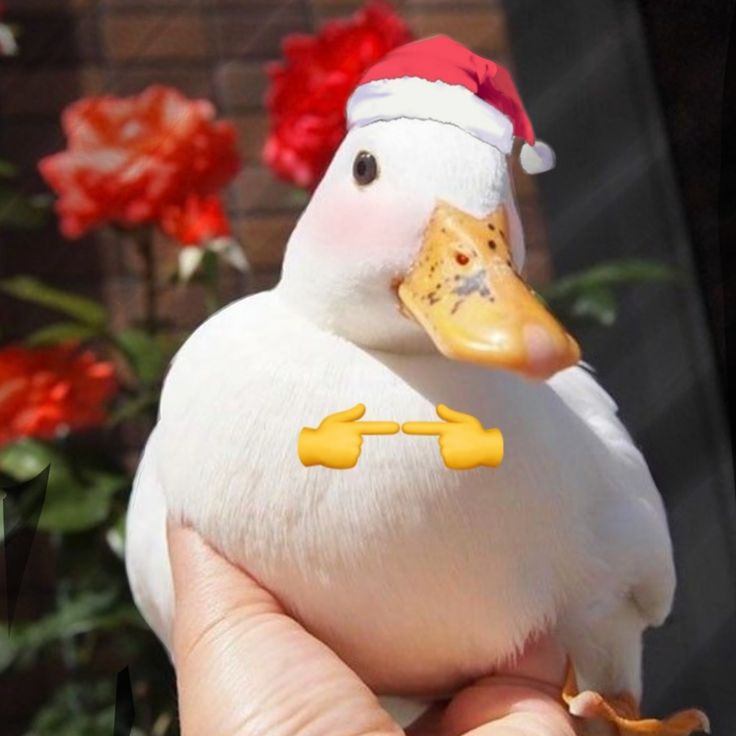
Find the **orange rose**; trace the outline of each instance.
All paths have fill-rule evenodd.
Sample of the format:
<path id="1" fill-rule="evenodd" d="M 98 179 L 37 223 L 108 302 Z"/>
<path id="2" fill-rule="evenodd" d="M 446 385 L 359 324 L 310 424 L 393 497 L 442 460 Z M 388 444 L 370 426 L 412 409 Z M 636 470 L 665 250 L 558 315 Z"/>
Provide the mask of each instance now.
<path id="1" fill-rule="evenodd" d="M 105 419 L 105 404 L 118 389 L 112 363 L 98 360 L 90 350 L 81 350 L 74 343 L 60 346 L 30 349 L 14 345 L 0 350 L 0 446 L 23 437 L 50 439 L 67 431 L 100 425 Z"/>
<path id="2" fill-rule="evenodd" d="M 39 165 L 42 175 L 59 196 L 56 206 L 63 234 L 70 238 L 80 237 L 93 228 L 110 223 L 128 227 L 161 222 L 164 210 L 173 206 L 183 206 L 189 196 L 211 197 L 224 187 L 240 169 L 240 162 L 236 149 L 236 130 L 230 122 L 216 121 L 214 106 L 206 100 L 189 100 L 172 87 L 152 86 L 138 96 L 122 98 L 108 96 L 84 99 L 71 105 L 63 114 L 63 125 L 68 143 L 66 151 L 44 158 Z"/>

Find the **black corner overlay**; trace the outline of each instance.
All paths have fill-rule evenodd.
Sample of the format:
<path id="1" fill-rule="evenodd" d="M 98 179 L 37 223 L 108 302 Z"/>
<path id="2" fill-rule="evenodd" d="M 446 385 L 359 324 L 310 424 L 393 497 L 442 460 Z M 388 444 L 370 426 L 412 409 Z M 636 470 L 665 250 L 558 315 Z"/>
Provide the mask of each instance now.
<path id="1" fill-rule="evenodd" d="M 135 710 L 133 698 L 129 667 L 126 667 L 117 674 L 115 705 L 114 723 L 113 728 L 113 736 L 130 736 L 133 728 L 135 717 Z"/>
<path id="2" fill-rule="evenodd" d="M 7 516 L 4 495 L 2 499 L 3 507 L 3 536 L 0 552 L 3 558 L 6 583 L 6 594 L 4 598 L 5 609 L 4 613 L 9 633 L 13 623 L 23 578 L 36 534 L 41 513 L 45 501 L 50 469 L 50 465 L 34 477 L 6 490 L 13 490 L 13 495 L 29 498 L 31 502 L 25 506 L 21 517 L 14 526 L 7 525 Z M 21 534 L 14 533 L 22 528 L 25 533 Z"/>

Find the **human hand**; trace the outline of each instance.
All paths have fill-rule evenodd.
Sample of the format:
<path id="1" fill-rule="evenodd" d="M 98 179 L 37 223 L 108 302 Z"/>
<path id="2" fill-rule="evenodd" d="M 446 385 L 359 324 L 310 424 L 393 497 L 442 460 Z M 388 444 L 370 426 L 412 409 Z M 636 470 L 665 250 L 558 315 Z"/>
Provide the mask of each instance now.
<path id="1" fill-rule="evenodd" d="M 381 707 L 375 695 L 343 661 L 284 612 L 278 602 L 251 577 L 219 556 L 192 530 L 170 524 L 168 535 L 176 598 L 173 645 L 176 666 L 182 736 L 399 736 L 404 732 Z M 407 730 L 407 736 L 575 736 L 571 720 L 558 698 L 564 674 L 564 657 L 549 637 L 534 644 L 512 665 L 463 689 L 445 707 L 435 706 Z"/>

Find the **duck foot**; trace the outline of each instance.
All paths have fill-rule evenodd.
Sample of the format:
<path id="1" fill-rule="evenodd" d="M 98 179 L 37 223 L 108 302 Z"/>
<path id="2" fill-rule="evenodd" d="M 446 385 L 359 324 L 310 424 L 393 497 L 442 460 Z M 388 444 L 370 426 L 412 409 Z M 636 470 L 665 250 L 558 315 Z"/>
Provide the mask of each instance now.
<path id="1" fill-rule="evenodd" d="M 572 715 L 584 719 L 601 719 L 613 725 L 620 736 L 633 736 L 641 734 L 652 736 L 687 736 L 700 732 L 710 733 L 709 721 L 705 713 L 696 709 L 681 710 L 662 720 L 641 717 L 638 703 L 631 693 L 624 693 L 608 698 L 594 691 L 579 692 L 573 666 L 569 662 L 567 677 L 562 694 L 562 698 Z"/>

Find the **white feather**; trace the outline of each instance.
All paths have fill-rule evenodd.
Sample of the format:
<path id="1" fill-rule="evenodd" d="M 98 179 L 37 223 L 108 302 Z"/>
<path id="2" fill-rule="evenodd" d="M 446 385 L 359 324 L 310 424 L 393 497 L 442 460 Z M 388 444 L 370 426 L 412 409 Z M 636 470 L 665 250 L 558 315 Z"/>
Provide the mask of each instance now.
<path id="1" fill-rule="evenodd" d="M 532 383 L 514 375 L 447 360 L 435 352 L 419 328 L 399 314 L 389 280 L 412 262 L 433 205 L 439 197 L 479 216 L 504 202 L 516 222 L 504 156 L 452 126 L 422 121 L 400 120 L 357 128 L 347 136 L 290 240 L 282 282 L 275 290 L 234 303 L 201 326 L 180 351 L 164 387 L 160 419 L 139 473 L 129 515 L 128 568 L 137 603 L 162 639 L 169 643 L 173 603 L 165 540 L 165 511 L 194 525 L 223 554 L 255 575 L 306 627 L 328 644 L 379 693 L 431 696 L 446 692 L 514 656 L 534 632 L 556 628 L 571 652 L 584 684 L 601 690 L 640 689 L 641 630 L 662 620 L 671 604 L 674 581 L 670 542 L 662 504 L 643 458 L 617 417 L 615 404 L 584 368 L 567 369 L 546 383 Z M 445 468 L 433 437 L 366 437 L 358 467 L 345 472 L 300 465 L 296 444 L 299 431 L 359 402 L 367 404 L 366 420 L 433 420 L 439 402 L 469 413 L 504 432 L 506 454 L 501 467 L 454 471 Z M 351 174 L 353 156 L 362 149 L 376 153 L 381 174 L 374 186 L 356 187 Z M 515 260 L 519 266 L 524 252 L 520 228 L 513 228 Z"/>
<path id="2" fill-rule="evenodd" d="M 599 427 L 621 427 L 591 376 L 573 368 L 548 385 L 531 383 L 507 373 L 486 371 L 437 356 L 398 355 L 365 350 L 318 329 L 286 307 L 274 291 L 237 302 L 202 326 L 179 353 L 165 386 L 159 423 L 136 487 L 136 500 L 162 483 L 170 513 L 191 523 L 228 558 L 250 570 L 303 624 L 331 646 L 381 693 L 431 693 L 449 689 L 513 656 L 531 634 L 568 618 L 601 619 L 642 589 L 650 620 L 668 608 L 672 577 L 667 533 L 661 506 L 641 456 L 618 428 L 620 446 L 611 445 Z M 502 427 L 507 454 L 500 468 L 459 472 L 445 469 L 433 439 L 413 437 L 367 438 L 358 467 L 348 472 L 301 466 L 295 447 L 299 430 L 360 401 L 368 405 L 367 419 L 430 420 L 439 402 L 473 413 L 487 426 Z M 139 603 L 160 632 L 159 618 L 172 610 L 170 602 L 162 603 L 161 559 L 152 563 L 156 550 L 140 550 L 141 539 L 164 539 L 165 529 L 141 531 L 142 507 L 133 503 L 130 520 L 129 567 Z M 591 393 L 587 402 L 571 401 L 577 381 Z"/>

